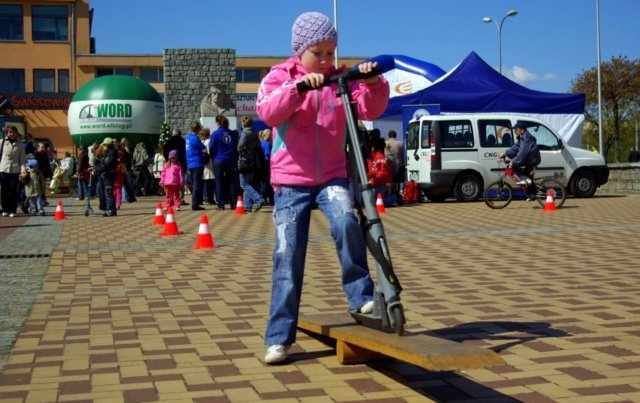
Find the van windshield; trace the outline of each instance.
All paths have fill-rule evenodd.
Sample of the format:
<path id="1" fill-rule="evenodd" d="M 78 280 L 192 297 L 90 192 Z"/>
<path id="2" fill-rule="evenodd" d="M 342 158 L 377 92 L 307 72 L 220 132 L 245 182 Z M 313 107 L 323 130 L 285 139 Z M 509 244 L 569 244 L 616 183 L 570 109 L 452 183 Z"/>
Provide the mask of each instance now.
<path id="1" fill-rule="evenodd" d="M 558 139 L 552 131 L 546 127 L 540 124 L 533 124 L 526 129 L 536 138 L 537 145 L 540 150 L 549 150 L 551 151 L 559 149 Z"/>

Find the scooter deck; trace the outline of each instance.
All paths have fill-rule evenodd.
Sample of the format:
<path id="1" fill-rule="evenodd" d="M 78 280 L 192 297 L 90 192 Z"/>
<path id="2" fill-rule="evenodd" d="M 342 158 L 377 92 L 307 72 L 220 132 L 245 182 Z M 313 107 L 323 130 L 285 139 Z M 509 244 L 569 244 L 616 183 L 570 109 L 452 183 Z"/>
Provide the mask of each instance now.
<path id="1" fill-rule="evenodd" d="M 338 362 L 342 364 L 356 364 L 386 357 L 394 358 L 417 366 L 430 371 L 447 371 L 489 367 L 504 364 L 502 358 L 493 351 L 432 336 L 421 333 L 406 333 L 402 336 L 357 324 L 352 317 L 347 314 L 333 314 L 299 315 L 298 328 L 307 332 L 331 338 L 336 341 L 336 354 Z"/>

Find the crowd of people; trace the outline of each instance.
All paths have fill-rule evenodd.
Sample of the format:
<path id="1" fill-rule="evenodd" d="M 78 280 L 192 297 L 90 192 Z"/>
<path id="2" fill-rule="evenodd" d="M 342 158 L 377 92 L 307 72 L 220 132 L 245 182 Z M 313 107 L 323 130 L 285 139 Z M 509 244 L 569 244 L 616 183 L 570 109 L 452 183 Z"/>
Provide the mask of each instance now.
<path id="1" fill-rule="evenodd" d="M 246 212 L 255 212 L 265 205 L 273 203 L 273 191 L 269 183 L 269 161 L 271 145 L 270 129 L 261 130 L 257 135 L 253 131 L 253 120 L 249 117 L 242 117 L 243 128 L 242 133 L 230 128 L 228 118 L 219 114 L 215 119 L 217 127 L 213 129 L 202 127 L 199 122 L 192 122 L 187 134 L 183 137 L 181 129 L 174 129 L 173 134 L 165 143 L 158 148 L 152 163 L 153 176 L 164 191 L 166 204 L 177 207 L 189 205 L 193 211 L 204 210 L 206 204 L 218 210 L 235 209 L 240 195 Z M 174 194 L 167 196 L 167 183 L 171 186 L 178 185 L 180 203 L 175 202 Z M 177 170 L 173 165 L 180 165 L 181 175 L 164 173 L 165 169 Z M 185 194 L 192 194 L 190 203 L 185 200 Z M 247 164 L 248 159 L 252 160 Z"/>
<path id="2" fill-rule="evenodd" d="M 270 160 L 272 144 L 271 129 L 266 129 L 255 132 L 253 119 L 247 115 L 241 118 L 241 132 L 229 128 L 229 121 L 225 116 L 219 115 L 215 119 L 217 127 L 212 130 L 193 121 L 186 136 L 177 128 L 166 142 L 158 145 L 151 157 L 144 142 L 139 142 L 131 151 L 128 138 L 106 138 L 89 146 L 80 145 L 76 157 L 67 151 L 58 163 L 45 143 L 32 143 L 30 134 L 21 139 L 17 128 L 11 126 L 6 129 L 6 139 L 1 142 L 0 179 L 3 216 L 15 216 L 19 208 L 26 214 L 45 215 L 44 207 L 48 205 L 47 195 L 59 192 L 62 186 L 68 187 L 77 200 L 98 197 L 103 216 L 115 216 L 124 203 L 135 203 L 138 196 L 165 195 L 165 207 L 172 206 L 176 209 L 190 204 L 192 210 L 202 210 L 206 204 L 218 210 L 235 209 L 238 196 L 242 196 L 244 210 L 248 212 L 259 211 L 264 205 L 274 205 L 274 193 L 271 183 Z M 380 136 L 380 132 L 375 129 L 368 132 L 369 138 L 379 140 L 366 142 L 373 147 L 368 156 L 375 154 L 377 158 L 368 160 L 370 182 L 377 193 L 382 193 L 386 207 L 401 204 L 404 164 L 402 154 L 402 143 L 398 141 L 393 130 L 389 132 L 386 142 Z M 165 170 L 176 171 L 174 165 L 179 165 L 181 175 L 162 175 Z M 184 199 L 187 194 L 192 194 L 190 203 Z"/>

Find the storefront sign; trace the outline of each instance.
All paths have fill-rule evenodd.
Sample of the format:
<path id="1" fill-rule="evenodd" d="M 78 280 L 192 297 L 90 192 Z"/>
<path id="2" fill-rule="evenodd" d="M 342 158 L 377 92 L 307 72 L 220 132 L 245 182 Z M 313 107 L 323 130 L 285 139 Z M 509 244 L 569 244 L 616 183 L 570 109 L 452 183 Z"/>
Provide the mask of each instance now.
<path id="1" fill-rule="evenodd" d="M 68 110 L 73 94 L 69 93 L 60 94 L 56 93 L 11 93 L 4 95 L 8 101 L 9 105 L 8 107 L 0 106 L 0 108 L 27 109 L 37 110 L 44 109 L 53 109 Z M 0 97 L 0 103 L 2 103 L 2 99 Z"/>
<path id="2" fill-rule="evenodd" d="M 249 116 L 257 116 L 256 111 L 256 104 L 257 94 L 253 93 L 236 93 L 236 116 L 242 116 L 246 115 Z"/>

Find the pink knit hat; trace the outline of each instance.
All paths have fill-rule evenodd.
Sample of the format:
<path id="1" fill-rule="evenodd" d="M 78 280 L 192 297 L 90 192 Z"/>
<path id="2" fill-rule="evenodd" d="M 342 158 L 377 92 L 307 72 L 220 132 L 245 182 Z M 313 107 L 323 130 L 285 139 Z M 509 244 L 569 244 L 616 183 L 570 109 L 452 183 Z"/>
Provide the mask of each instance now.
<path id="1" fill-rule="evenodd" d="M 321 42 L 328 41 L 337 42 L 337 33 L 333 25 L 327 16 L 317 12 L 307 12 L 300 15 L 295 21 L 292 27 L 292 49 L 295 55 L 299 56 L 308 48 Z"/>

